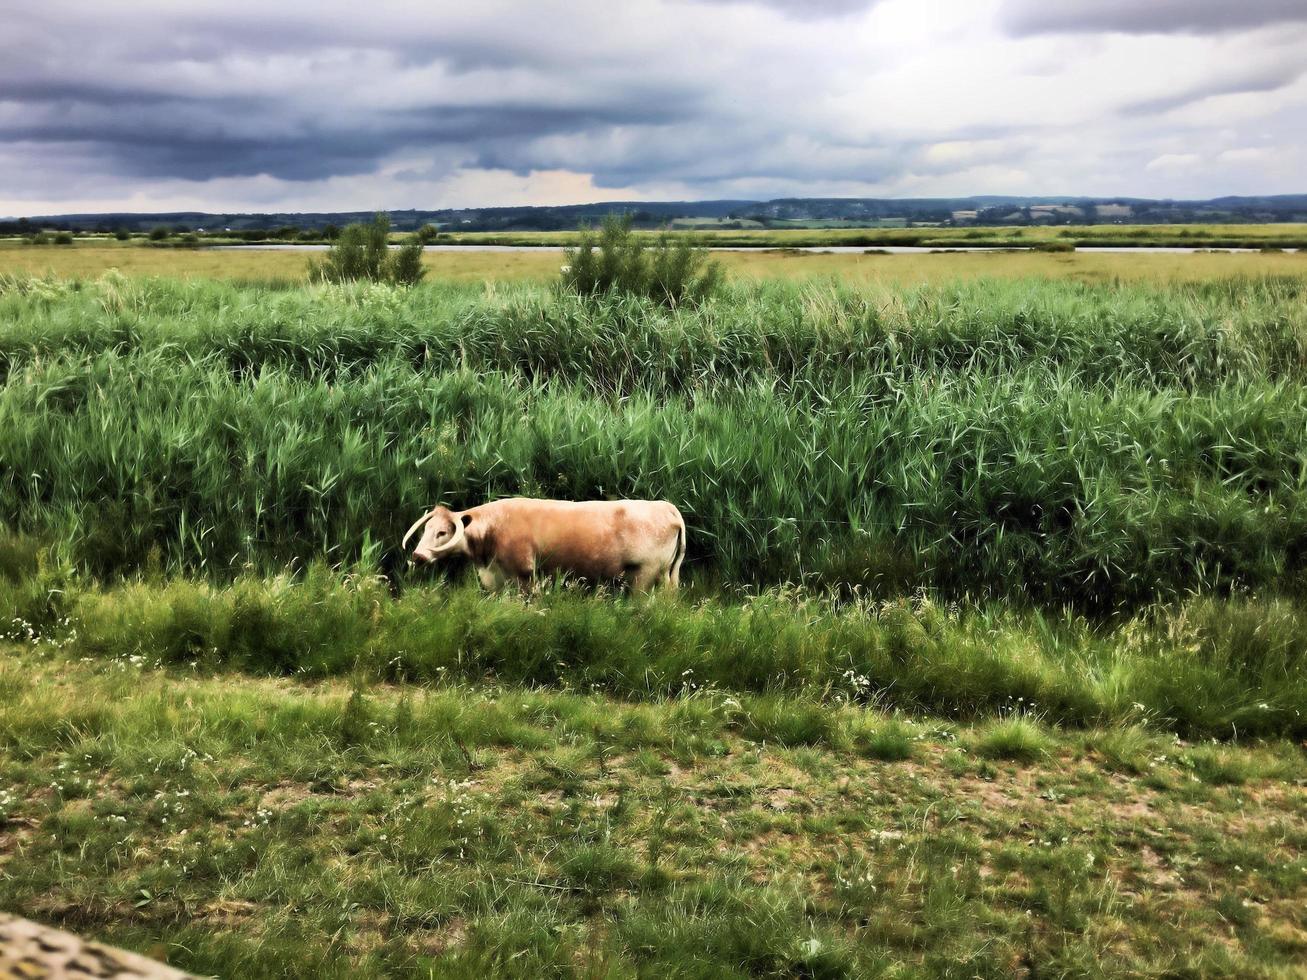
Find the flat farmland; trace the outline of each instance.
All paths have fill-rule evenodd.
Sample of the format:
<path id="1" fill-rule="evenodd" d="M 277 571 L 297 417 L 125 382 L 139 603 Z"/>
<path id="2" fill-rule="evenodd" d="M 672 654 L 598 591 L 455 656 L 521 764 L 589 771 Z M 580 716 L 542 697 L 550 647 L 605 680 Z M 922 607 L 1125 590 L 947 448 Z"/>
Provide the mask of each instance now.
<path id="1" fill-rule="evenodd" d="M 1307 276 L 1307 253 L 1201 253 L 1197 254 L 1121 253 L 1043 253 L 1004 251 L 972 253 L 896 254 L 803 253 L 774 251 L 722 252 L 716 255 L 734 278 L 758 280 L 796 280 L 830 278 L 853 282 L 907 284 L 965 279 L 1042 277 L 1097 281 L 1118 279 L 1158 281 L 1201 281 L 1232 276 Z M 0 244 L 0 273 L 67 278 L 96 278 L 113 268 L 131 276 L 169 276 L 251 281 L 269 280 L 295 282 L 306 280 L 306 256 L 303 252 L 232 249 L 156 248 L 132 244 L 79 244 L 70 247 Z M 469 252 L 428 252 L 423 260 L 430 278 L 460 282 L 529 280 L 542 283 L 556 279 L 563 257 L 558 251 Z"/>

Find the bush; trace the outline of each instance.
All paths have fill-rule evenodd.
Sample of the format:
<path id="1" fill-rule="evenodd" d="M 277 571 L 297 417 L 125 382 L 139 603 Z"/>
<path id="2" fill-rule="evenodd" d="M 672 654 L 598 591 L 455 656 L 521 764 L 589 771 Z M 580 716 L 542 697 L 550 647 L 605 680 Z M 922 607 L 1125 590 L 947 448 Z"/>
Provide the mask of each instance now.
<path id="1" fill-rule="evenodd" d="M 172 234 L 171 229 L 166 226 L 157 226 L 148 232 L 148 237 L 150 241 L 161 241 L 167 239 Z"/>
<path id="2" fill-rule="evenodd" d="M 74 237 L 72 233 L 67 231 L 59 231 L 53 237 L 53 243 L 57 245 L 72 245 L 74 241 Z"/>
<path id="3" fill-rule="evenodd" d="M 632 217 L 611 215 L 605 219 L 597 237 L 591 229 L 583 229 L 577 247 L 566 251 L 567 264 L 563 268 L 561 281 L 564 288 L 585 296 L 615 293 L 647 297 L 672 307 L 705 299 L 718 289 L 722 279 L 721 266 L 708 258 L 708 250 L 689 235 L 673 235 L 663 231 L 652 248 L 632 231 Z"/>
<path id="4" fill-rule="evenodd" d="M 439 230 L 437 226 L 431 223 L 426 223 L 416 233 L 416 237 L 424 244 L 434 243 L 439 238 Z"/>
<path id="5" fill-rule="evenodd" d="M 397 285 L 413 285 L 421 281 L 426 271 L 422 264 L 423 240 L 415 235 L 401 245 L 399 249 L 393 253 L 388 264 L 390 275 L 390 281 Z"/>
<path id="6" fill-rule="evenodd" d="M 131 234 L 129 230 L 125 228 L 119 228 L 114 230 L 113 235 L 116 240 L 121 241 L 127 241 L 131 239 Z"/>
<path id="7" fill-rule="evenodd" d="M 421 263 L 423 241 L 417 236 L 412 236 L 397 250 L 392 252 L 389 246 L 390 220 L 386 214 L 379 212 L 369 224 L 357 223 L 349 225 L 342 231 L 321 262 L 309 260 L 309 281 L 339 283 L 361 281 L 385 282 L 400 285 L 413 285 L 420 281 L 426 272 Z"/>

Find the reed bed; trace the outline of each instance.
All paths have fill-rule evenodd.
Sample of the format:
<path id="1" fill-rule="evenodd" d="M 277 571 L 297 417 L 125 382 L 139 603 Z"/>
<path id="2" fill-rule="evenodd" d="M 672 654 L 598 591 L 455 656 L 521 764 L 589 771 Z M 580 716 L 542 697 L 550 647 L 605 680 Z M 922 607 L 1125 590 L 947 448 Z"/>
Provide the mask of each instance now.
<path id="1" fill-rule="evenodd" d="M 398 568 L 397 537 L 416 512 L 437 500 L 459 507 L 500 495 L 668 497 L 683 508 L 691 529 L 691 576 L 715 585 L 801 585 L 888 597 L 919 589 L 1110 613 L 1195 593 L 1302 592 L 1307 551 L 1307 305 L 1296 280 L 1240 280 L 1156 289 L 1031 281 L 860 291 L 828 286 L 737 286 L 713 303 L 670 311 L 640 300 L 583 301 L 533 286 L 489 290 L 437 285 L 407 291 L 373 286 L 286 289 L 109 277 L 89 284 L 7 279 L 0 303 L 0 522 L 49 541 L 83 568 L 106 577 L 153 567 L 222 577 L 316 561 Z"/>

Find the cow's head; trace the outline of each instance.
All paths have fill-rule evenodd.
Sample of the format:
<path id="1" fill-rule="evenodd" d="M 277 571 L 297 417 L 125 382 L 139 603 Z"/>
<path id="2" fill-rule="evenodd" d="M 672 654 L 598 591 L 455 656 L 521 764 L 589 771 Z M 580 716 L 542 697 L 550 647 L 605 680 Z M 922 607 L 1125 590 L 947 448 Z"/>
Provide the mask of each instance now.
<path id="1" fill-rule="evenodd" d="M 425 524 L 425 529 L 412 555 L 414 562 L 427 563 L 451 554 L 468 554 L 469 550 L 464 530 L 471 519 L 470 515 L 454 513 L 444 506 L 438 506 L 417 520 L 409 529 L 403 538 L 402 547 L 406 548 L 409 540 Z"/>

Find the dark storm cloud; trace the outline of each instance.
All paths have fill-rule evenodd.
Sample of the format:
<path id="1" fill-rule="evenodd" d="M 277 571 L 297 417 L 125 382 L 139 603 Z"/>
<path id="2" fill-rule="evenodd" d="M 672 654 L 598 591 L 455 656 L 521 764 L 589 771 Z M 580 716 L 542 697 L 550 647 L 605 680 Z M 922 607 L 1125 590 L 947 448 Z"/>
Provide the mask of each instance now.
<path id="1" fill-rule="evenodd" d="M 1307 22 L 1307 0 L 1055 0 L 1006 0 L 1000 12 L 1000 22 L 1014 34 L 1119 32 L 1124 33 L 1220 33 L 1252 29 L 1294 21 Z"/>
<path id="2" fill-rule="evenodd" d="M 523 32 L 500 31 L 466 39 L 379 18 L 345 34 L 338 21 L 273 13 L 252 29 L 239 18 L 200 7 L 181 11 L 167 29 L 143 19 L 139 31 L 103 35 L 94 23 L 56 23 L 50 8 L 40 8 L 0 50 L 0 115 L 0 143 L 94 146 L 106 173 L 192 180 L 263 175 L 296 182 L 367 173 L 402 148 L 461 149 L 468 157 L 499 141 L 528 142 L 552 134 L 576 134 L 694 117 L 704 94 L 697 84 L 670 76 L 645 79 L 625 66 L 586 67 L 594 84 L 556 85 L 568 72 L 567 54 Z"/>
<path id="3" fill-rule="evenodd" d="M 572 108 L 495 105 L 461 106 L 433 105 L 308 120 L 281 115 L 264 100 L 252 97 L 177 100 L 158 93 L 84 93 L 79 86 L 59 86 L 29 99 L 31 121 L 0 123 L 0 142 L 98 145 L 104 165 L 117 173 L 143 177 L 174 177 L 192 180 L 265 174 L 288 180 L 311 180 L 370 172 L 398 146 L 465 148 L 468 153 L 503 140 L 518 145 L 552 133 L 581 133 L 623 125 L 659 124 L 677 118 L 677 104 L 601 104 Z M 524 173 L 535 166 L 520 154 L 512 169 Z M 83 104 L 94 111 L 76 111 Z"/>
<path id="4" fill-rule="evenodd" d="M 1281 166 L 1277 144 L 1296 146 L 1284 121 L 1299 105 L 1304 30 L 1249 33 L 1251 28 L 1307 16 L 1307 3 L 1110 0 L 1060 2 L 935 0 L 927 12 L 914 0 L 484 0 L 471 4 L 448 0 L 282 0 L 132 0 L 47 0 L 8 11 L 0 38 L 0 201 L 118 201 L 167 194 L 210 203 L 307 201 L 357 207 L 361 195 L 387 194 L 411 207 L 445 194 L 447 203 L 497 203 L 505 188 L 527 201 L 543 185 L 559 197 L 619 186 L 634 195 L 715 197 L 1020 192 L 1038 180 L 1076 189 L 1143 190 L 1130 173 L 1170 181 L 1195 145 L 1247 169 Z M 1240 92 L 1265 93 L 1262 115 L 1211 96 Z M 1018 35 L 1102 31 L 1091 43 L 1054 37 L 1031 43 Z M 1157 30 L 1190 37 L 1122 37 Z"/>

